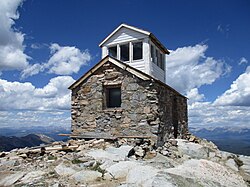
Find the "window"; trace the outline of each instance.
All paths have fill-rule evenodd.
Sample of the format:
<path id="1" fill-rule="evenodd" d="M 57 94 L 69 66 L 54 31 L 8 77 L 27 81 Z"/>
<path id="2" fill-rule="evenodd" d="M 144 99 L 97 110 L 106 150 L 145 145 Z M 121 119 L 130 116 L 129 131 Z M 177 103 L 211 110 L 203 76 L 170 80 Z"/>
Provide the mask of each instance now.
<path id="1" fill-rule="evenodd" d="M 109 47 L 108 49 L 109 51 L 109 55 L 115 58 L 117 58 L 117 46 L 112 46 L 114 47 Z"/>
<path id="2" fill-rule="evenodd" d="M 159 52 L 157 49 L 155 49 L 156 61 L 157 66 L 159 67 L 160 58 L 159 55 L 160 57 Z"/>
<path id="3" fill-rule="evenodd" d="M 156 63 L 155 62 L 155 52 L 154 47 L 155 46 L 151 45 L 151 58 L 152 62 Z"/>
<path id="4" fill-rule="evenodd" d="M 136 42 L 138 43 L 133 43 L 133 60 L 137 60 L 142 59 L 142 42 Z"/>
<path id="5" fill-rule="evenodd" d="M 160 68 L 164 70 L 165 69 L 164 66 L 164 55 L 160 53 Z"/>
<path id="6" fill-rule="evenodd" d="M 106 88 L 106 107 L 109 108 L 121 107 L 121 87 L 110 87 Z"/>
<path id="7" fill-rule="evenodd" d="M 118 59 L 124 62 L 126 62 L 130 61 L 143 59 L 143 42 L 139 41 L 141 42 L 130 42 L 125 44 L 121 44 L 119 47 L 115 46 L 109 47 L 108 50 L 109 55 Z M 130 52 L 134 54 L 132 54 L 130 56 Z M 133 57 L 129 57 L 133 55 Z"/>
<path id="8" fill-rule="evenodd" d="M 153 45 L 151 43 L 151 52 L 150 50 L 151 54 L 151 61 L 154 63 L 163 70 L 165 70 L 165 64 L 164 60 L 165 60 L 164 54 L 161 53 L 160 50 Z"/>
<path id="9" fill-rule="evenodd" d="M 121 45 L 120 46 L 120 60 L 123 61 L 129 61 L 129 43 Z"/>

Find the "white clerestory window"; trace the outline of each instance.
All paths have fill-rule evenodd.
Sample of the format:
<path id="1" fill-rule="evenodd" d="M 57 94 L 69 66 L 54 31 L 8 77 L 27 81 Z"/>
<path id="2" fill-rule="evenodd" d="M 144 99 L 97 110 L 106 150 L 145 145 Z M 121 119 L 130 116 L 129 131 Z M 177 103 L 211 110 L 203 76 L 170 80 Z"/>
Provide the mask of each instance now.
<path id="1" fill-rule="evenodd" d="M 143 43 L 142 41 L 138 41 L 136 42 L 132 42 L 121 44 L 116 45 L 114 46 L 110 46 L 108 49 L 108 51 L 109 55 L 120 60 L 124 62 L 128 62 L 129 61 L 131 62 L 137 60 L 142 60 L 143 58 Z M 132 55 L 130 55 L 130 52 L 132 52 Z"/>
<path id="2" fill-rule="evenodd" d="M 164 54 L 162 54 L 158 48 L 153 45 L 152 44 L 150 49 L 151 55 L 151 61 L 154 63 L 163 70 L 165 69 L 164 67 L 164 63 L 165 57 L 164 59 Z"/>

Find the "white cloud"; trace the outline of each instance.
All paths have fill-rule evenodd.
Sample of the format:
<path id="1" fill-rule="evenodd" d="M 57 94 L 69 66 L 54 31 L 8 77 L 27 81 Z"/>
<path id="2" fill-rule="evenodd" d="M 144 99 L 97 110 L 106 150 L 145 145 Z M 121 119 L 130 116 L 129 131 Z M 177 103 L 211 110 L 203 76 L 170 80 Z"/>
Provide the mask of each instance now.
<path id="1" fill-rule="evenodd" d="M 226 91 L 220 96 L 216 99 L 214 103 L 217 105 L 227 105 L 250 106 L 250 66 L 248 66 L 245 72 L 246 73 L 241 74 L 231 85 L 230 89 Z"/>
<path id="2" fill-rule="evenodd" d="M 191 46 L 175 49 L 177 50 L 171 52 L 169 56 L 167 56 L 166 71 L 166 83 L 170 85 L 180 92 L 185 94 L 194 88 L 198 88 L 203 85 L 212 84 L 214 81 L 230 71 L 231 67 L 221 60 L 217 60 L 211 57 L 205 57 L 205 53 L 208 47 L 207 45 L 197 45 Z"/>
<path id="3" fill-rule="evenodd" d="M 51 126 L 55 127 L 56 126 L 67 127 L 67 130 L 70 126 L 71 122 L 70 113 L 70 111 L 62 111 L 58 112 L 50 111 L 31 111 L 21 110 L 23 111 L 17 110 L 18 111 L 11 110 L 13 111 L 0 111 L 0 126 L 1 128 L 6 127 L 14 127 L 10 125 L 13 125 L 13 123 L 16 128 L 21 127 L 42 126 Z"/>
<path id="4" fill-rule="evenodd" d="M 25 47 L 23 43 L 24 41 L 24 34 L 21 32 L 13 28 L 14 23 L 15 25 L 15 20 L 19 19 L 19 15 L 17 11 L 17 8 L 21 5 L 23 1 L 21 0 L 8 0 L 4 1 L 0 1 L 0 56 L 0 71 L 7 70 L 12 70 L 16 69 L 21 70 L 27 67 L 28 65 L 28 61 L 30 57 L 24 53 L 24 51 Z"/>
<path id="5" fill-rule="evenodd" d="M 73 73 L 77 73 L 80 70 L 81 66 L 86 65 L 89 60 L 91 59 L 90 54 L 86 51 L 81 52 L 78 48 L 74 47 L 64 46 L 62 47 L 55 43 L 50 46 L 52 56 L 50 58 L 48 62 L 44 66 L 44 67 L 49 69 L 49 73 L 54 73 L 60 75 L 69 75 Z"/>
<path id="6" fill-rule="evenodd" d="M 37 88 L 29 82 L 24 83 L 16 82 L 8 82 L 10 81 L 0 79 L 0 110 L 13 110 L 17 109 L 34 110 L 68 110 L 70 107 L 70 90 L 66 89 L 75 81 L 72 77 L 68 76 L 57 76 L 59 77 L 52 78 L 48 84 L 42 88 Z"/>
<path id="7" fill-rule="evenodd" d="M 189 126 L 192 127 L 202 127 L 206 128 L 211 127 L 233 127 L 246 128 L 244 127 L 250 128 L 250 107 L 242 106 L 217 106 L 209 102 L 196 102 L 188 106 L 189 112 L 188 110 L 189 116 Z"/>
<path id="8" fill-rule="evenodd" d="M 45 47 L 48 47 L 49 45 L 45 43 L 34 43 L 29 46 L 33 49 L 41 49 Z"/>
<path id="9" fill-rule="evenodd" d="M 191 104 L 195 102 L 202 101 L 203 101 L 204 97 L 205 98 L 204 94 L 200 94 L 197 88 L 195 88 L 191 89 L 189 92 L 188 90 L 186 97 L 187 95 L 188 100 L 188 104 Z"/>
<path id="10" fill-rule="evenodd" d="M 51 56 L 47 63 L 30 65 L 24 70 L 21 73 L 21 78 L 25 78 L 39 73 L 39 72 L 46 71 L 49 73 L 53 73 L 59 75 L 69 75 L 74 73 L 78 73 L 78 72 L 82 66 L 87 64 L 87 62 L 91 60 L 91 56 L 87 50 L 83 51 L 73 46 L 61 46 L 55 43 L 52 43 L 50 47 L 51 52 Z"/>
<path id="11" fill-rule="evenodd" d="M 35 75 L 39 73 L 40 72 L 44 71 L 44 67 L 42 65 L 38 64 L 34 64 L 32 65 L 28 65 L 21 73 L 21 79 L 27 78 L 27 77 Z"/>
<path id="12" fill-rule="evenodd" d="M 217 31 L 223 34 L 228 34 L 228 33 L 230 30 L 230 24 L 225 25 L 219 24 L 217 27 Z"/>
<path id="13" fill-rule="evenodd" d="M 217 27 L 217 31 L 222 32 L 223 32 L 222 26 L 219 24 Z"/>
<path id="14" fill-rule="evenodd" d="M 188 103 L 189 125 L 191 127 L 246 127 L 250 128 L 250 89 L 249 85 L 250 79 L 250 67 L 248 67 L 245 73 L 239 76 L 237 80 L 232 83 L 231 88 L 227 91 L 214 102 L 203 102 L 205 95 L 199 93 L 199 89 L 202 85 L 211 84 L 224 75 L 230 72 L 231 67 L 221 60 L 215 59 L 211 57 L 207 57 L 205 54 L 208 47 L 205 45 L 198 45 L 194 46 L 190 46 L 176 49 L 177 50 L 171 52 L 166 61 L 167 63 L 166 68 L 167 72 L 166 82 L 177 90 L 186 95 L 189 99 Z M 241 105 L 239 106 L 225 106 L 227 105 Z M 244 58 L 242 63 L 246 63 Z M 241 106 L 246 105 L 248 106 Z"/>
<path id="15" fill-rule="evenodd" d="M 248 61 L 245 57 L 241 57 L 238 64 L 240 65 L 245 64 L 249 63 L 248 62 Z"/>
<path id="16" fill-rule="evenodd" d="M 4 1 L 0 1 L 0 65 L 0 72 L 6 70 L 20 70 L 22 79 L 39 73 L 46 70 L 50 73 L 53 73 L 59 75 L 69 75 L 73 73 L 77 73 L 83 65 L 84 65 L 89 61 L 91 57 L 88 51 L 80 51 L 77 47 L 64 46 L 60 46 L 55 43 L 50 46 L 51 56 L 47 63 L 41 64 L 36 64 L 30 65 L 28 61 L 32 58 L 24 53 L 25 48 L 24 41 L 24 36 L 25 34 L 15 28 L 14 29 L 15 20 L 19 19 L 18 7 L 22 5 L 23 0 L 6 0 Z M 47 44 L 39 44 L 35 43 L 30 46 L 34 49 L 38 49 L 47 46 Z"/>

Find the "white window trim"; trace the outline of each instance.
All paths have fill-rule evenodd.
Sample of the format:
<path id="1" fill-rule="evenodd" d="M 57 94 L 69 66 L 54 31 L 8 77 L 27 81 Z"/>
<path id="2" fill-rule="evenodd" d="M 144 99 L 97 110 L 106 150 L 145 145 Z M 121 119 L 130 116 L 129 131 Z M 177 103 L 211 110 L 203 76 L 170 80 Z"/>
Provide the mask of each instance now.
<path id="1" fill-rule="evenodd" d="M 114 44 L 107 46 L 108 53 L 109 55 L 109 48 L 112 47 L 116 46 L 117 48 L 117 59 L 120 60 L 121 60 L 121 50 L 120 46 L 122 45 L 129 44 L 129 60 L 127 61 L 123 61 L 126 63 L 130 63 L 143 61 L 145 57 L 144 56 L 143 40 L 132 40 L 134 41 L 125 42 Z M 133 60 L 133 43 L 138 43 L 141 42 L 142 44 L 142 57 L 141 59 Z"/>
<path id="2" fill-rule="evenodd" d="M 132 63 L 133 61 L 133 45 L 131 41 L 129 43 L 129 54 L 130 52 L 129 57 L 129 63 Z"/>
<path id="3" fill-rule="evenodd" d="M 165 56 L 164 55 L 166 54 L 162 53 L 162 51 L 152 42 L 150 42 L 150 56 L 151 62 L 158 66 L 161 70 L 165 71 L 165 68 L 163 70 L 160 66 L 160 64 L 159 60 L 163 60 L 162 64 L 163 62 L 163 67 L 165 67 L 165 62 L 164 63 L 165 59 Z M 153 45 L 154 57 L 152 57 L 151 45 L 152 47 Z M 157 59 L 157 50 L 159 53 L 159 59 Z M 163 59 L 160 58 L 161 54 L 163 57 Z"/>
<path id="4" fill-rule="evenodd" d="M 109 48 L 113 47 L 117 47 L 117 60 L 118 58 L 118 49 L 117 45 L 109 45 L 111 46 L 107 46 L 107 54 L 110 55 L 109 52 Z"/>
<path id="5" fill-rule="evenodd" d="M 130 56 L 131 56 L 131 47 L 130 44 L 131 42 L 120 43 L 120 44 L 118 44 L 119 45 L 119 52 L 121 52 L 121 50 L 120 50 L 121 48 L 120 47 L 121 45 L 126 45 L 126 44 L 129 44 L 128 46 L 129 46 L 129 58 L 128 61 L 122 61 L 126 63 L 130 63 Z M 121 60 L 121 58 L 120 57 L 122 56 L 120 55 L 119 60 Z M 121 53 L 120 54 L 121 54 Z"/>
<path id="6" fill-rule="evenodd" d="M 117 44 L 117 59 L 120 60 L 120 44 Z"/>
<path id="7" fill-rule="evenodd" d="M 134 40 L 136 41 L 132 41 L 131 44 L 132 47 L 130 48 L 132 48 L 131 55 L 132 53 L 131 58 L 131 62 L 138 62 L 143 61 L 145 57 L 144 56 L 143 42 L 143 40 Z M 141 59 L 133 60 L 133 43 L 138 43 L 141 42 L 142 44 L 142 58 Z"/>

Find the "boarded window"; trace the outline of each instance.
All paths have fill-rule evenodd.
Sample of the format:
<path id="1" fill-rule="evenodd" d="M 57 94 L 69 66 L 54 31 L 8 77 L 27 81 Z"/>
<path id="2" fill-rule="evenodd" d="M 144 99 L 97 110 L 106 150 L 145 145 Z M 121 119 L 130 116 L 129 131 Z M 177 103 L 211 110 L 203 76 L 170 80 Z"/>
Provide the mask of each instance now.
<path id="1" fill-rule="evenodd" d="M 109 55 L 115 58 L 117 58 L 117 46 L 112 46 L 114 47 L 109 47 L 108 49 L 109 51 Z"/>
<path id="2" fill-rule="evenodd" d="M 107 108 L 110 108 L 121 107 L 121 87 L 111 87 L 109 88 L 110 87 L 106 88 L 106 104 Z"/>
<path id="3" fill-rule="evenodd" d="M 137 60 L 142 59 L 142 42 L 135 42 L 137 43 L 133 43 L 133 60 Z"/>
<path id="4" fill-rule="evenodd" d="M 129 61 L 129 43 L 127 44 L 120 45 L 120 52 L 121 54 L 120 53 L 121 57 L 120 60 L 123 61 Z"/>

